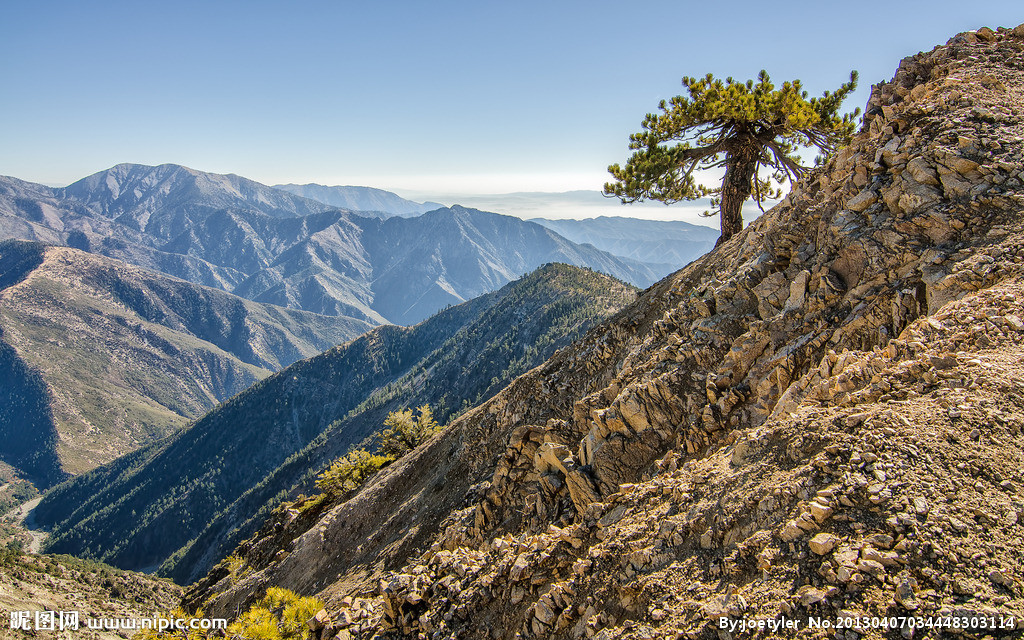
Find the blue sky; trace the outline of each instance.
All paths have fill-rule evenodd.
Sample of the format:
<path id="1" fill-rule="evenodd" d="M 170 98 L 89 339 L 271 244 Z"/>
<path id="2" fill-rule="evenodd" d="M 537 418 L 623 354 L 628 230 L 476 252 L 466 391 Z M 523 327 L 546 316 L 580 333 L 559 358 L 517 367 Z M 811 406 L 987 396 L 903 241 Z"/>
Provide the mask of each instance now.
<path id="1" fill-rule="evenodd" d="M 7 2 L 0 11 L 0 174 L 51 184 L 65 184 L 119 162 L 178 163 L 218 173 L 236 173 L 265 182 L 361 184 L 419 194 L 600 189 L 608 164 L 625 160 L 627 137 L 659 100 L 680 93 L 680 76 L 708 73 L 747 78 L 765 67 L 776 81 L 799 77 L 813 94 L 839 85 L 853 68 L 861 72 L 861 88 L 846 106 L 863 106 L 871 83 L 890 78 L 901 58 L 944 42 L 957 32 L 982 26 L 1014 26 L 1024 21 L 1024 4 L 1017 0 L 834 3 L 828 2 L 510 1 L 218 2 L 135 2 Z"/>

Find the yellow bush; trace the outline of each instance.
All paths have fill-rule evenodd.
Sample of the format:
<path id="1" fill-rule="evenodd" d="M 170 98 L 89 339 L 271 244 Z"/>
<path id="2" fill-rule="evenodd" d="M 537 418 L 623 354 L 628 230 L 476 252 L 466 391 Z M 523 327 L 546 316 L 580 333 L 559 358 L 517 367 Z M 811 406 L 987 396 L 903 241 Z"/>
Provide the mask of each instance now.
<path id="1" fill-rule="evenodd" d="M 394 461 L 395 457 L 373 454 L 361 449 L 349 453 L 335 461 L 328 469 L 319 475 L 316 481 L 317 487 L 326 494 L 336 498 L 359 487 L 368 477 L 380 469 Z"/>
<path id="2" fill-rule="evenodd" d="M 307 622 L 324 606 L 321 601 L 313 597 L 305 597 L 279 587 L 270 587 L 264 597 L 227 627 L 228 637 L 238 640 L 305 640 L 308 634 Z M 160 632 L 151 630 L 144 630 L 134 637 L 140 640 L 208 640 L 221 637 L 220 632 L 210 632 L 198 630 Z M 183 619 L 187 621 L 204 618 L 202 610 L 192 617 L 179 608 L 167 615 L 163 619 Z"/>
<path id="3" fill-rule="evenodd" d="M 278 587 L 270 587 L 261 601 L 252 607 L 228 627 L 228 632 L 249 640 L 302 640 L 306 637 L 307 623 L 324 605 L 317 598 L 300 596 L 288 590 Z"/>

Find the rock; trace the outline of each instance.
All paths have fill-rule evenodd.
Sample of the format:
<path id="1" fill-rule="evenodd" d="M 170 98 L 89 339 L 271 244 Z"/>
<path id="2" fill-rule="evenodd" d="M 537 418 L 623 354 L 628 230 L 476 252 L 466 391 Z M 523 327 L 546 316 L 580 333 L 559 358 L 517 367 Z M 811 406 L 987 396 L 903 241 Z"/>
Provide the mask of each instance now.
<path id="1" fill-rule="evenodd" d="M 824 522 L 833 514 L 833 507 L 821 504 L 816 501 L 813 501 L 808 505 L 812 516 L 819 524 Z"/>
<path id="2" fill-rule="evenodd" d="M 804 305 L 807 286 L 811 276 L 809 271 L 803 270 L 794 278 L 790 285 L 790 291 L 789 296 L 784 307 L 785 311 L 801 309 Z"/>
<path id="3" fill-rule="evenodd" d="M 330 617 L 328 613 L 325 609 L 320 609 L 314 616 L 307 621 L 307 625 L 312 632 L 317 632 L 325 628 L 330 623 Z"/>
<path id="4" fill-rule="evenodd" d="M 953 529 L 959 533 L 967 532 L 968 528 L 968 525 L 962 521 L 954 517 L 950 517 L 949 522 Z"/>
<path id="5" fill-rule="evenodd" d="M 912 504 L 915 511 L 919 516 L 924 516 L 928 514 L 930 508 L 927 501 L 922 497 L 919 496 L 912 499 Z"/>
<path id="6" fill-rule="evenodd" d="M 818 603 L 825 599 L 826 595 L 825 591 L 809 586 L 805 586 L 798 589 L 797 592 L 800 604 L 806 607 Z"/>
<path id="7" fill-rule="evenodd" d="M 976 589 L 966 577 L 960 576 L 955 576 L 952 580 L 952 587 L 955 594 L 962 595 L 967 595 L 972 596 L 976 594 Z"/>
<path id="8" fill-rule="evenodd" d="M 833 550 L 840 540 L 837 536 L 827 533 L 819 533 L 809 540 L 808 544 L 811 550 L 818 555 L 825 555 Z"/>
<path id="9" fill-rule="evenodd" d="M 571 456 L 571 452 L 567 446 L 563 444 L 558 444 L 551 442 L 545 442 L 540 445 L 534 456 L 534 464 L 539 473 L 544 474 L 553 471 L 559 471 L 566 476 L 568 472 L 563 462 L 563 460 Z"/>
<path id="10" fill-rule="evenodd" d="M 991 569 L 987 575 L 988 579 L 994 584 L 1001 586 L 1012 587 L 1013 583 L 1012 579 L 1008 578 L 1000 569 Z"/>
<path id="11" fill-rule="evenodd" d="M 875 533 L 865 538 L 865 542 L 877 548 L 884 549 L 888 549 L 892 547 L 894 539 L 891 535 L 883 533 Z"/>
<path id="12" fill-rule="evenodd" d="M 916 157 L 909 161 L 907 165 L 907 170 L 911 175 L 915 181 L 921 184 L 938 186 L 940 184 L 936 169 L 924 159 L 920 157 Z"/>
<path id="13" fill-rule="evenodd" d="M 862 212 L 864 211 L 873 204 L 878 201 L 878 194 L 870 190 L 864 190 L 846 203 L 846 207 L 851 210 L 857 212 Z"/>
<path id="14" fill-rule="evenodd" d="M 858 571 L 871 575 L 877 578 L 885 575 L 886 573 L 885 567 L 880 562 L 873 560 L 862 559 L 858 562 L 857 567 Z"/>
<path id="15" fill-rule="evenodd" d="M 810 532 L 815 531 L 819 528 L 817 523 L 810 514 L 804 514 L 795 520 L 794 521 L 795 525 L 805 532 Z"/>
<path id="16" fill-rule="evenodd" d="M 899 566 L 899 554 L 892 552 L 880 551 L 866 545 L 862 550 L 860 555 L 862 559 L 878 563 L 886 567 Z"/>
<path id="17" fill-rule="evenodd" d="M 855 567 L 856 563 L 859 558 L 859 552 L 855 549 L 844 548 L 833 555 L 833 559 L 838 565 L 842 566 Z"/>
<path id="18" fill-rule="evenodd" d="M 566 486 L 577 513 L 585 513 L 588 506 L 594 503 L 600 502 L 600 496 L 592 480 L 587 473 L 579 469 L 574 469 L 566 475 Z"/>
<path id="19" fill-rule="evenodd" d="M 543 598 L 536 603 L 534 610 L 535 617 L 541 622 L 546 625 L 551 625 L 556 619 L 557 615 L 547 600 Z"/>
<path id="20" fill-rule="evenodd" d="M 938 370 L 942 370 L 951 369 L 957 366 L 957 361 L 955 355 L 948 355 L 944 356 L 929 356 L 929 361 L 932 367 Z"/>
<path id="21" fill-rule="evenodd" d="M 618 505 L 613 509 L 599 519 L 598 523 L 600 527 L 607 527 L 620 521 L 625 514 L 627 508 L 626 505 Z"/>
<path id="22" fill-rule="evenodd" d="M 510 569 L 509 576 L 510 581 L 515 582 L 521 581 L 528 576 L 528 572 L 530 571 L 532 564 L 528 553 L 520 553 L 517 557 Z"/>
<path id="23" fill-rule="evenodd" d="M 919 605 L 916 599 L 915 587 L 917 586 L 917 580 L 911 577 L 905 577 L 898 583 L 894 597 L 895 602 L 908 610 L 913 611 L 918 609 Z"/>

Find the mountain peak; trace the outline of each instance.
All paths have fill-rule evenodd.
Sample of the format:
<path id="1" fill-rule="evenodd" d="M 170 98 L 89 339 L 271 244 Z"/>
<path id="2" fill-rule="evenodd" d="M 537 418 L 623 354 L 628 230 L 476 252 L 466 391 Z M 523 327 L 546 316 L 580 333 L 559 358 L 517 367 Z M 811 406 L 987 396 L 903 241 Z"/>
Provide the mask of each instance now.
<path id="1" fill-rule="evenodd" d="M 76 200 L 95 213 L 144 230 L 154 221 L 159 224 L 174 226 L 173 218 L 180 218 L 181 207 L 212 210 L 233 208 L 258 212 L 278 218 L 303 216 L 329 209 L 327 205 L 286 193 L 237 175 L 208 173 L 175 164 L 147 165 L 123 163 L 84 178 L 60 190 L 62 196 Z"/>

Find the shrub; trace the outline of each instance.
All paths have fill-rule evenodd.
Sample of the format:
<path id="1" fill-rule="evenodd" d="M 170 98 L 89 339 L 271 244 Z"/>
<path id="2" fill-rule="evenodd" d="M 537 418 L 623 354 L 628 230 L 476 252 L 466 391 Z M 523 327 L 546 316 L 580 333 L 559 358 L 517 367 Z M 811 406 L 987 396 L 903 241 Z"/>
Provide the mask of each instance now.
<path id="1" fill-rule="evenodd" d="M 380 434 L 380 442 L 373 454 L 365 449 L 356 449 L 334 461 L 329 468 L 317 477 L 316 486 L 331 499 L 336 499 L 358 488 L 373 474 L 401 457 L 439 431 L 442 427 L 436 421 L 429 406 L 425 405 L 418 408 L 418 416 L 410 408 L 390 413 L 384 422 L 387 428 Z"/>

